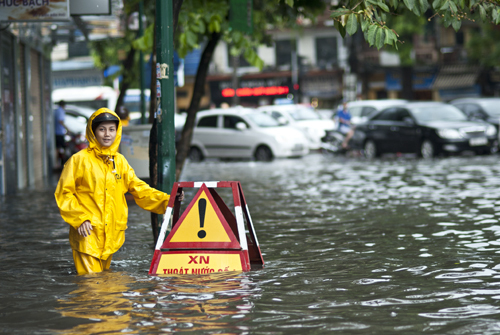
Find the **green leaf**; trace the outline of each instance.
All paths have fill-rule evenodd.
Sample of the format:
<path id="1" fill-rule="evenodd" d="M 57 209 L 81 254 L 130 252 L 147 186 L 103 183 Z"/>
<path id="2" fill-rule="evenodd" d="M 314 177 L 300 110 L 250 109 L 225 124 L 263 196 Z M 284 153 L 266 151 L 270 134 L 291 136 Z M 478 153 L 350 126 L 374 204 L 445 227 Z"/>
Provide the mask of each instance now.
<path id="1" fill-rule="evenodd" d="M 378 29 L 377 30 L 375 40 L 375 46 L 379 49 L 383 47 L 385 39 L 385 34 L 384 29 L 380 29 L 382 28 Z"/>
<path id="2" fill-rule="evenodd" d="M 458 10 L 456 3 L 453 1 L 449 1 L 450 8 L 452 11 L 453 12 L 456 14 Z"/>
<path id="3" fill-rule="evenodd" d="M 264 65 L 264 63 L 262 59 L 258 57 L 257 57 L 252 65 L 258 68 L 259 68 L 260 72 L 263 69 Z"/>
<path id="4" fill-rule="evenodd" d="M 339 32 L 343 38 L 344 38 L 346 34 L 346 30 L 344 26 L 338 21 L 334 21 L 334 26 Z"/>
<path id="5" fill-rule="evenodd" d="M 486 15 L 487 17 L 486 11 L 482 4 L 480 4 L 478 5 L 479 9 L 480 16 L 482 21 L 486 21 Z"/>
<path id="6" fill-rule="evenodd" d="M 404 3 L 407 8 L 412 11 L 415 6 L 415 0 L 404 0 Z"/>
<path id="7" fill-rule="evenodd" d="M 388 6 L 384 3 L 382 2 L 378 2 L 377 4 L 383 11 L 388 12 L 390 11 Z"/>
<path id="8" fill-rule="evenodd" d="M 445 11 L 449 9 L 450 7 L 448 3 L 448 1 L 444 1 L 439 9 L 441 11 Z"/>
<path id="9" fill-rule="evenodd" d="M 370 22 L 366 19 L 364 17 L 360 17 L 361 21 L 361 28 L 363 32 L 366 32 L 367 28 L 368 29 Z"/>
<path id="10" fill-rule="evenodd" d="M 294 0 L 285 0 L 285 3 L 289 6 L 293 8 L 294 4 Z"/>
<path id="11" fill-rule="evenodd" d="M 432 4 L 432 7 L 435 9 L 437 9 L 441 7 L 445 1 L 446 0 L 434 0 Z"/>
<path id="12" fill-rule="evenodd" d="M 457 31 L 460 29 L 461 25 L 461 22 L 463 21 L 456 20 L 452 22 L 452 26 L 456 32 Z"/>
<path id="13" fill-rule="evenodd" d="M 426 0 L 419 0 L 421 11 L 423 13 L 424 13 L 429 9 L 430 5 L 428 1 Z"/>
<path id="14" fill-rule="evenodd" d="M 357 16 L 356 14 L 353 14 L 349 15 L 346 26 L 346 32 L 351 36 L 356 33 L 358 24 L 357 20 Z"/>
<path id="15" fill-rule="evenodd" d="M 369 28 L 366 37 L 366 39 L 370 46 L 373 46 L 375 43 L 377 30 L 380 28 L 375 24 L 372 24 Z"/>
<path id="16" fill-rule="evenodd" d="M 395 33 L 391 30 L 390 29 L 386 30 L 386 31 L 384 43 L 389 45 L 393 45 L 394 42 L 397 41 L 397 37 Z"/>
<path id="17" fill-rule="evenodd" d="M 496 9 L 498 10 L 492 12 L 496 13 L 494 15 L 495 24 L 497 24 L 497 26 L 500 22 L 500 9 Z"/>
<path id="18" fill-rule="evenodd" d="M 195 33 L 190 30 L 188 30 L 185 32 L 186 38 L 186 44 L 191 47 L 196 47 L 197 45 L 197 37 Z"/>
<path id="19" fill-rule="evenodd" d="M 336 18 L 341 16 L 344 15 L 351 13 L 351 10 L 343 8 L 339 8 L 331 12 L 330 18 Z"/>

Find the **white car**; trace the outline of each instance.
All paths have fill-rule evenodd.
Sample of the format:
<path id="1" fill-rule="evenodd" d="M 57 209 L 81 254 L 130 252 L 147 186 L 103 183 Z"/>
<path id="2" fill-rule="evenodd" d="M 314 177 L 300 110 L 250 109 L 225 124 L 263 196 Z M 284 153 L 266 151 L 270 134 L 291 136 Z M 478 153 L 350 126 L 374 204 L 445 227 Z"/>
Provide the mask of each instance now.
<path id="1" fill-rule="evenodd" d="M 383 99 L 379 100 L 369 100 L 351 101 L 347 103 L 347 107 L 351 115 L 351 123 L 354 125 L 366 122 L 373 113 L 389 107 L 403 104 L 409 101 L 402 99 Z M 338 108 L 342 108 L 341 104 Z"/>
<path id="2" fill-rule="evenodd" d="M 239 158 L 254 159 L 258 161 L 269 161 L 275 158 L 300 157 L 308 154 L 309 150 L 307 140 L 301 132 L 291 127 L 281 125 L 274 119 L 265 113 L 256 113 L 254 109 L 238 107 L 223 109 L 215 109 L 198 112 L 191 145 L 189 157 L 190 161 L 200 161 L 206 158 Z"/>
<path id="3" fill-rule="evenodd" d="M 282 124 L 291 126 L 303 132 L 309 142 L 309 148 L 312 150 L 320 149 L 321 145 L 321 140 L 325 135 L 327 130 L 332 130 L 336 127 L 334 121 L 322 118 L 319 113 L 318 113 L 311 108 L 301 105 L 289 104 L 291 105 L 276 105 L 260 106 L 257 110 L 268 114 L 277 120 Z"/>

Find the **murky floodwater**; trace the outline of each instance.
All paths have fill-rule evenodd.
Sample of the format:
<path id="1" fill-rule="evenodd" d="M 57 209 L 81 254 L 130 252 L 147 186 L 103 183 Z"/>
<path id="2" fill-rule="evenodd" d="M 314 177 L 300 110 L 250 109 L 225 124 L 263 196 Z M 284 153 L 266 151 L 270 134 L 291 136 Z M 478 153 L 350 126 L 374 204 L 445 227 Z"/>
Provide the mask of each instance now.
<path id="1" fill-rule="evenodd" d="M 130 205 L 130 221 L 125 246 L 113 257 L 112 270 L 98 275 L 76 276 L 67 239 L 67 227 L 60 217 L 52 195 L 53 189 L 3 198 L 0 203 L 0 334 L 164 334 L 175 333 L 210 334 L 329 334 L 335 331 L 342 334 L 496 334 L 500 332 L 500 223 L 500 156 L 476 157 L 461 157 L 424 161 L 412 159 L 390 159 L 374 161 L 317 155 L 297 160 L 283 160 L 270 163 L 232 162 L 210 162 L 188 165 L 182 180 L 239 180 L 242 184 L 266 264 L 263 270 L 237 274 L 189 276 L 174 278 L 150 277 L 148 273 L 153 247 L 148 213 L 134 205 Z M 194 193 L 187 192 L 187 201 Z"/>

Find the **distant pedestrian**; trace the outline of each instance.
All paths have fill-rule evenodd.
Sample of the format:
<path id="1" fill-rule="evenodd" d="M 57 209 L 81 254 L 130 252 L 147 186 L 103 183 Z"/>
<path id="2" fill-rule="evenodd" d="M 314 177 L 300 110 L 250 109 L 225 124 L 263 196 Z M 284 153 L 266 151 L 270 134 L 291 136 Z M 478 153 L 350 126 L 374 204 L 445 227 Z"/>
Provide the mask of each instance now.
<path id="1" fill-rule="evenodd" d="M 140 207 L 146 210 L 159 214 L 164 214 L 170 197 L 168 194 L 155 189 L 137 177 L 124 156 L 118 153 L 122 132 L 122 125 L 120 120 L 114 112 L 106 108 L 100 108 L 89 119 L 86 130 L 86 137 L 90 145 L 86 150 L 82 150 L 72 156 L 65 165 L 55 192 L 55 198 L 62 217 L 70 226 L 69 238 L 76 270 L 80 274 L 100 272 L 109 268 L 113 254 L 118 251 L 124 242 L 128 216 L 128 209 L 125 195 L 128 191 Z M 181 202 L 184 197 L 183 193 L 178 195 Z"/>
<path id="2" fill-rule="evenodd" d="M 123 105 L 119 107 L 117 111 L 117 115 L 118 115 L 121 121 L 123 127 L 127 127 L 129 125 L 130 119 L 130 115 L 129 110 Z"/>
<path id="3" fill-rule="evenodd" d="M 68 130 L 64 122 L 66 113 L 65 108 L 66 104 L 64 100 L 60 100 L 58 104 L 58 108 L 54 111 L 55 126 L 56 144 L 56 148 L 64 148 L 65 146 L 64 136 Z"/>
<path id="4" fill-rule="evenodd" d="M 65 153 L 66 144 L 65 141 L 65 137 L 66 133 L 69 133 L 69 130 L 65 124 L 65 118 L 66 112 L 65 108 L 66 104 L 64 100 L 60 100 L 58 104 L 58 108 L 56 108 L 54 112 L 55 130 L 56 149 L 58 153 L 59 160 L 62 167 L 68 158 Z"/>

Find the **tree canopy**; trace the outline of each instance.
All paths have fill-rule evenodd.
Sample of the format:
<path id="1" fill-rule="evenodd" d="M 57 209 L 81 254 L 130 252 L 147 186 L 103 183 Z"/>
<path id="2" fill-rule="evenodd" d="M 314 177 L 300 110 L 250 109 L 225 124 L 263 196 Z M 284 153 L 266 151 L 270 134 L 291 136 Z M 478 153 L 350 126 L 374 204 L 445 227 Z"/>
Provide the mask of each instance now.
<path id="1" fill-rule="evenodd" d="M 389 24 L 388 15 L 398 15 L 397 10 L 409 11 L 420 17 L 429 12 L 427 20 L 440 19 L 445 27 L 452 26 L 455 30 L 459 30 L 464 20 L 474 20 L 474 14 L 478 14 L 481 21 L 496 24 L 500 24 L 500 2 L 495 0 L 435 0 L 431 1 L 425 0 L 345 0 L 332 7 L 331 17 L 335 20 L 335 26 L 342 36 L 355 34 L 360 28 L 366 41 L 379 49 L 386 45 L 390 45 L 398 49 L 399 31 Z"/>

